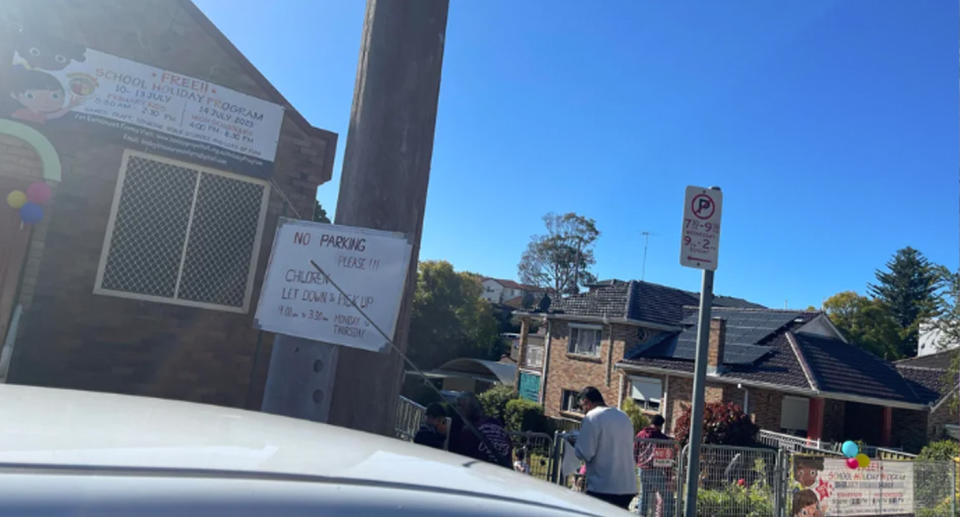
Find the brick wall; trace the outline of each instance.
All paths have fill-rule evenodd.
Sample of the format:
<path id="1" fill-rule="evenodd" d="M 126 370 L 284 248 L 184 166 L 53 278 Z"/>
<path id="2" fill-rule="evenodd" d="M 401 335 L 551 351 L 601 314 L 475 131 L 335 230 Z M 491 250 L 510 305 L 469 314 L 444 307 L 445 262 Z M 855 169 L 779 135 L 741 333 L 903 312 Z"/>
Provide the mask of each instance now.
<path id="1" fill-rule="evenodd" d="M 958 419 L 955 398 L 951 397 L 952 398 L 944 402 L 934 411 L 930 412 L 927 432 L 927 436 L 932 440 L 940 439 L 944 434 L 944 424 L 958 424 Z"/>
<path id="2" fill-rule="evenodd" d="M 568 354 L 570 327 L 568 322 L 561 320 L 550 320 L 549 368 L 544 387 L 544 400 L 545 412 L 549 417 L 574 416 L 561 414 L 562 390 L 580 391 L 583 387 L 592 385 L 600 390 L 609 405 L 617 405 L 620 389 L 620 373 L 612 366 L 622 359 L 625 347 L 633 346 L 638 340 L 637 327 L 616 324 L 602 325 L 600 353 L 597 358 L 589 358 Z"/>
<path id="3" fill-rule="evenodd" d="M 122 154 L 122 143 L 79 128 L 49 134 L 63 163 L 63 180 L 56 192 L 42 238 L 34 242 L 23 284 L 32 287 L 32 304 L 23 319 L 10 372 L 10 382 L 138 394 L 258 408 L 269 357 L 270 335 L 261 335 L 251 327 L 253 315 L 278 216 L 311 218 L 316 186 L 330 177 L 336 136 L 311 129 L 288 105 L 281 131 L 249 313 L 240 314 L 119 298 L 92 294 Z M 121 0 L 56 0 L 45 4 L 63 37 L 91 48 L 205 80 L 281 104 L 286 104 L 234 54 L 233 48 L 216 38 L 207 23 L 183 3 L 160 0 L 129 2 Z M 249 400 L 247 394 L 256 349 L 261 350 Z M 10 59 L 11 49 L 0 49 L 0 59 Z M 0 9 L 15 8 L 19 2 L 11 2 Z M 111 30 L 100 29 L 107 19 Z"/>
<path id="4" fill-rule="evenodd" d="M 906 452 L 917 453 L 924 446 L 928 438 L 927 434 L 928 426 L 928 419 L 931 419 L 928 412 L 908 409 L 894 408 L 892 414 L 893 418 L 892 427 L 892 442 L 891 446 L 903 448 Z"/>
<path id="5" fill-rule="evenodd" d="M 845 408 L 845 402 L 831 399 L 825 399 L 824 404 L 823 429 L 823 440 L 832 442 L 845 440 L 844 436 Z"/>

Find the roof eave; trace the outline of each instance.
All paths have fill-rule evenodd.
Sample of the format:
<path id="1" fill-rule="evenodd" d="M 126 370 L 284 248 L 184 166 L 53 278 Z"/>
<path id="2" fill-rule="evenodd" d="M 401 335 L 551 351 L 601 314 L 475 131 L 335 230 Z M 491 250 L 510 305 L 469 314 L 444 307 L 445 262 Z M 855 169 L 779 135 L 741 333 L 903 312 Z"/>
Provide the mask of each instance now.
<path id="1" fill-rule="evenodd" d="M 658 330 L 673 331 L 680 331 L 683 327 L 655 322 L 619 317 L 614 318 L 608 317 L 577 315 L 564 313 L 555 313 L 546 315 L 548 319 L 556 319 L 570 321 L 583 321 L 605 323 L 603 324 L 615 323 L 636 326 L 640 326 Z"/>
<path id="2" fill-rule="evenodd" d="M 727 384 L 739 384 L 744 386 L 775 390 L 787 393 L 800 394 L 815 397 L 854 402 L 904 409 L 928 410 L 932 407 L 926 404 L 869 397 L 846 393 L 806 389 L 793 386 L 762 382 L 725 375 L 710 377 L 709 381 Z M 681 377 L 692 378 L 694 373 L 664 368 L 632 364 L 632 363 L 619 362 L 614 366 L 626 372 L 657 373 Z"/>

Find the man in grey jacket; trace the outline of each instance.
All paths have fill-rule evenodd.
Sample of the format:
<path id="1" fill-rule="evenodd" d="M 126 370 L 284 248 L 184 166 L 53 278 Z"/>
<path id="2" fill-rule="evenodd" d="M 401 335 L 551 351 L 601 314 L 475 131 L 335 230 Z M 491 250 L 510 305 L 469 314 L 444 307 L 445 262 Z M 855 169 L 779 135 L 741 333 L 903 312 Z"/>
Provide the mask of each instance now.
<path id="1" fill-rule="evenodd" d="M 627 509 L 637 492 L 637 483 L 633 455 L 633 427 L 630 418 L 618 409 L 606 406 L 603 397 L 597 388 L 591 386 L 583 389 L 579 394 L 579 403 L 584 415 L 581 428 L 574 447 L 577 456 L 586 463 L 586 486 L 587 494 L 619 507 Z"/>

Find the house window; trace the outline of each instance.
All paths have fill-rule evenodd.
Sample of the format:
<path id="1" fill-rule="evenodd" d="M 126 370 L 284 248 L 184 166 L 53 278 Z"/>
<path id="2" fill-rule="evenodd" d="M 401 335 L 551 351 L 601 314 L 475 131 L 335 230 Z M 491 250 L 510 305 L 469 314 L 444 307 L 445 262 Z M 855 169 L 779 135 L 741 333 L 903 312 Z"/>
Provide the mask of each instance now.
<path id="1" fill-rule="evenodd" d="M 661 380 L 656 378 L 636 377 L 630 375 L 631 389 L 631 397 L 637 404 L 642 409 L 650 411 L 659 411 L 663 393 Z"/>
<path id="2" fill-rule="evenodd" d="M 805 434 L 808 428 L 809 404 L 809 399 L 800 397 L 784 396 L 781 405 L 781 431 L 789 433 L 801 433 Z"/>
<path id="3" fill-rule="evenodd" d="M 543 365 L 544 347 L 542 344 L 533 344 L 527 343 L 526 351 L 524 357 L 524 362 L 522 366 L 523 368 L 532 369 L 541 369 Z"/>
<path id="4" fill-rule="evenodd" d="M 269 186 L 263 181 L 129 150 L 124 154 L 101 256 L 94 293 L 236 312 L 247 312 L 269 192 Z"/>
<path id="5" fill-rule="evenodd" d="M 579 405 L 578 396 L 578 391 L 562 389 L 561 411 L 579 413 L 581 412 Z"/>
<path id="6" fill-rule="evenodd" d="M 596 357 L 600 355 L 601 329 L 599 326 L 578 326 L 570 325 L 570 336 L 568 346 L 568 352 L 572 354 L 591 356 Z"/>

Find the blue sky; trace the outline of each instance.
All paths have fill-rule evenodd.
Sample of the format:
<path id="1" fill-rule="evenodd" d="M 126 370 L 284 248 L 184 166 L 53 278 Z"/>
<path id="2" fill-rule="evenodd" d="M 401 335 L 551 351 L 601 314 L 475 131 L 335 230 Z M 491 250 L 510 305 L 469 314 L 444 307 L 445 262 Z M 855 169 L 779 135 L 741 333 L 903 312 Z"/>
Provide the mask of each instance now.
<path id="1" fill-rule="evenodd" d="M 644 231 L 651 232 L 645 280 L 693 290 L 699 289 L 699 272 L 678 265 L 682 202 L 685 185 L 720 185 L 724 191 L 724 208 L 716 291 L 776 307 L 818 305 L 827 297 L 844 289 L 861 291 L 898 247 L 914 246 L 936 262 L 958 267 L 958 11 L 957 2 L 888 0 L 703 2 L 611 1 L 591 3 L 561 1 L 453 0 L 450 7 L 435 144 L 420 259 L 445 259 L 457 268 L 511 279 L 530 236 L 541 232 L 543 213 L 573 211 L 596 219 L 600 231 L 595 272 L 600 278 L 640 278 Z M 364 5 L 357 0 L 279 2 L 275 9 L 253 0 L 197 0 L 202 9 L 312 124 L 340 133 L 333 180 L 319 188 L 318 199 L 333 214 L 355 78 Z"/>

